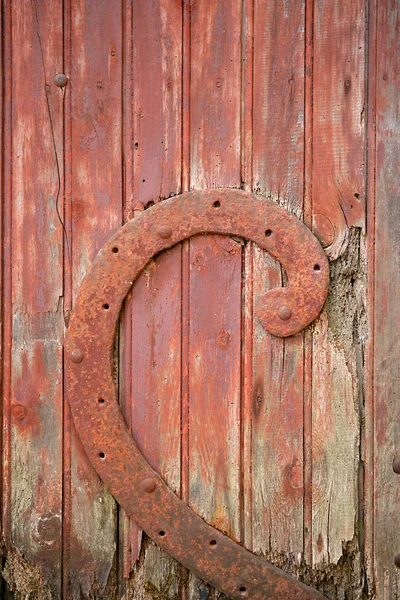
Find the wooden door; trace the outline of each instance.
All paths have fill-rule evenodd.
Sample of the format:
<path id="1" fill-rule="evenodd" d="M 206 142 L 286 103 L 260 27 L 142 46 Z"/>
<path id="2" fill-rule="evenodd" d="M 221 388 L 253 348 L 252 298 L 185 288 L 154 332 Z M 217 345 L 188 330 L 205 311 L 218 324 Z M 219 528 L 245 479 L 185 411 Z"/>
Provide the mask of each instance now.
<path id="1" fill-rule="evenodd" d="M 398 516 L 400 456 L 398 387 L 400 350 L 397 331 L 399 307 L 399 72 L 400 6 L 398 0 L 78 0 L 2 0 L 1 95 L 1 244 L 2 462 L 1 477 L 2 593 L 4 598 L 201 600 L 222 596 L 161 551 L 119 507 L 90 464 L 73 426 L 66 395 L 64 340 L 79 287 L 99 249 L 120 226 L 163 200 L 186 191 L 219 187 L 244 189 L 269 198 L 304 221 L 320 240 L 330 261 L 331 281 L 328 299 L 320 317 L 300 334 L 282 340 L 267 333 L 253 316 L 258 298 L 268 290 L 285 284 L 285 271 L 268 253 L 241 238 L 212 235 L 194 237 L 151 259 L 125 301 L 115 353 L 120 402 L 128 427 L 149 463 L 190 507 L 218 530 L 332 599 L 399 599 L 400 521 Z"/>

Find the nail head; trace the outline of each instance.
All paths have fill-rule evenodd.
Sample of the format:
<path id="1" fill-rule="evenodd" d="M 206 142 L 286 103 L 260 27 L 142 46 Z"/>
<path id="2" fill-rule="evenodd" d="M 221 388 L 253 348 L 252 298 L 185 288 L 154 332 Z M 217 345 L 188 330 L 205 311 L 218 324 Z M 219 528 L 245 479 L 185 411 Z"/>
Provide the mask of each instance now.
<path id="1" fill-rule="evenodd" d="M 61 88 L 66 86 L 68 82 L 68 78 L 65 74 L 61 73 L 55 75 L 54 81 L 55 85 Z"/>

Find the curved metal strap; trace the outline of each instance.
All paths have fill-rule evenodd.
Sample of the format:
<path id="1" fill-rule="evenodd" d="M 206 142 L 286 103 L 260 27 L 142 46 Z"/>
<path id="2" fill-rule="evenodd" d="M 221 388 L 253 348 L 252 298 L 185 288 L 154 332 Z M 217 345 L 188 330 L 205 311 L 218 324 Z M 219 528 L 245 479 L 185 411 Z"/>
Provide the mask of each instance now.
<path id="1" fill-rule="evenodd" d="M 67 342 L 67 391 L 76 428 L 91 462 L 116 499 L 153 540 L 199 577 L 233 598 L 321 600 L 323 596 L 247 550 L 206 523 L 175 495 L 149 465 L 138 449 L 124 422 L 120 409 L 113 377 L 113 346 L 118 319 L 123 300 L 146 263 L 156 254 L 191 236 L 207 232 L 238 235 L 254 242 L 277 258 L 286 270 L 289 282 L 287 287 L 271 290 L 259 302 L 256 313 L 265 328 L 275 335 L 288 336 L 298 332 L 317 316 L 326 298 L 329 280 L 328 262 L 318 241 L 302 223 L 272 202 L 239 190 L 219 189 L 183 194 L 163 202 L 122 227 L 101 250 L 80 289 L 69 327 Z"/>

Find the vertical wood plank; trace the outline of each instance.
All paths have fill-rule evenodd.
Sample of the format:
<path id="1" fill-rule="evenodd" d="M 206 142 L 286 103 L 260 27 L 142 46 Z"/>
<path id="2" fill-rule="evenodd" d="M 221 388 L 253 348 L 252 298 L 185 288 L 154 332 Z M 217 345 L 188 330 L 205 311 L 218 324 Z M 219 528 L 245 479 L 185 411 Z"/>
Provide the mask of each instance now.
<path id="1" fill-rule="evenodd" d="M 240 187 L 240 108 L 241 70 L 240 66 L 241 48 L 241 10 L 237 3 L 230 0 L 220 3 L 209 3 L 204 0 L 200 0 L 192 5 L 191 16 L 191 74 L 190 107 L 191 142 L 191 188 L 198 189 L 217 187 Z"/>
<path id="2" fill-rule="evenodd" d="M 190 240 L 190 298 L 189 361 L 189 456 L 190 506 L 207 521 L 236 540 L 240 540 L 241 517 L 240 512 L 240 414 L 240 349 L 241 317 L 241 245 L 233 240 L 219 236 L 208 236 L 207 243 L 202 236 Z"/>
<path id="3" fill-rule="evenodd" d="M 10 463 L 9 459 L 10 443 L 10 414 L 11 392 L 10 388 L 11 378 L 10 366 L 11 360 L 12 322 L 11 299 L 11 246 L 10 242 L 12 207 L 12 118 L 11 110 L 12 104 L 11 78 L 12 72 L 11 9 L 8 3 L 3 3 L 1 14 L 1 31 L 2 35 L 1 56 L 1 93 L 1 140 L 3 151 L 1 159 L 1 191 L 3 199 L 1 203 L 1 250 L 2 254 L 1 273 L 1 384 L 2 395 L 1 464 L 1 532 L 6 548 L 10 548 Z"/>
<path id="4" fill-rule="evenodd" d="M 12 32 L 13 58 L 12 102 L 12 149 L 8 146 L 12 162 L 12 222 L 7 223 L 11 230 L 12 264 L 12 294 L 11 413 L 11 545 L 22 559 L 33 564 L 39 575 L 40 583 L 58 597 L 60 592 L 62 493 L 62 384 L 63 290 L 63 231 L 58 212 L 60 207 L 63 145 L 62 131 L 62 91 L 53 84 L 55 73 L 62 71 L 62 2 L 47 3 L 37 0 L 23 5 L 13 3 L 11 9 Z M 8 574 L 14 588 L 18 588 L 18 578 L 14 577 L 11 552 L 8 558 Z"/>
<path id="5" fill-rule="evenodd" d="M 277 564 L 295 572 L 301 562 L 303 550 L 303 334 L 282 341 L 269 335 L 255 319 L 254 326 L 252 402 L 251 413 L 252 429 L 253 549 L 266 555 Z M 294 5 L 281 1 L 266 3 L 256 0 L 254 8 L 254 76 L 253 145 L 254 185 L 256 190 L 282 204 L 301 218 L 303 209 L 304 115 L 304 4 L 299 2 Z M 262 294 L 270 288 L 282 285 L 283 275 L 279 266 L 267 253 L 255 248 L 253 269 L 254 305 Z"/>
<path id="6" fill-rule="evenodd" d="M 332 0 L 328 2 L 316 1 L 314 14 L 313 121 L 313 229 L 324 245 L 328 247 L 329 257 L 335 258 L 342 254 L 348 244 L 348 228 L 352 226 L 364 229 L 365 223 L 364 146 L 365 106 L 364 90 L 365 86 L 365 1 L 359 0 L 351 2 Z"/>
<path id="7" fill-rule="evenodd" d="M 359 390 L 362 385 L 357 370 L 356 344 L 363 339 L 362 311 L 364 282 L 363 278 L 362 241 L 351 228 L 364 228 L 365 213 L 364 206 L 365 185 L 364 180 L 364 119 L 365 3 L 360 0 L 356 2 L 317 2 L 314 6 L 313 32 L 312 143 L 312 227 L 324 244 L 331 259 L 343 256 L 331 269 L 332 283 L 329 298 L 322 316 L 315 324 L 312 345 L 312 560 L 314 565 L 322 562 L 337 563 L 357 535 L 356 523 L 360 517 L 358 510 L 358 475 L 360 452 L 360 423 Z M 355 582 L 359 575 L 354 565 Z"/>
<path id="8" fill-rule="evenodd" d="M 121 88 L 122 76 L 122 22 L 121 5 L 100 0 L 73 0 L 70 6 L 71 34 L 71 158 L 72 247 L 72 298 L 76 297 L 81 282 L 97 252 L 109 237 L 122 223 L 122 195 L 121 138 L 122 116 Z M 66 534 L 69 538 L 69 574 L 65 592 L 67 598 L 86 598 L 96 594 L 103 595 L 108 582 L 111 587 L 116 557 L 116 509 L 115 502 L 90 465 L 74 430 L 71 445 L 71 497 L 66 512 L 70 519 L 69 528 Z"/>
<path id="9" fill-rule="evenodd" d="M 253 455 L 253 434 L 252 430 L 253 394 L 252 386 L 253 380 L 253 346 L 254 324 L 253 304 L 254 292 L 253 278 L 254 270 L 254 243 L 246 243 L 243 252 L 242 275 L 243 280 L 242 291 L 242 302 L 241 365 L 242 370 L 241 379 L 241 393 L 242 397 L 241 416 L 241 448 L 242 480 L 243 491 L 242 496 L 242 543 L 249 549 L 253 549 L 253 491 L 252 487 L 253 479 L 252 465 Z M 253 190 L 253 97 L 254 75 L 254 0 L 245 0 L 242 8 L 241 88 L 241 180 L 243 189 L 250 192 Z"/>
<path id="10" fill-rule="evenodd" d="M 302 213 L 304 122 L 304 2 L 299 2 L 293 7 L 283 0 L 275 0 L 269 3 L 255 0 L 254 9 L 254 123 L 253 146 L 254 183 L 256 189 L 280 202 L 290 211 L 301 217 Z"/>
<path id="11" fill-rule="evenodd" d="M 2 290 L 0 294 L 0 386 L 2 397 L 1 409 L 2 425 L 0 428 L 0 533 L 1 539 L 5 540 L 4 531 L 4 524 L 3 499 L 7 486 L 4 485 L 5 474 L 4 463 L 4 428 L 3 424 L 5 420 L 4 383 L 4 361 L 5 357 L 4 336 L 4 308 L 5 302 L 4 291 L 4 271 L 6 271 L 4 257 L 4 215 L 3 202 L 1 199 L 0 204 L 0 290 Z M 4 25 L 4 8 L 1 4 L 0 17 L 0 38 L 2 41 L 0 47 L 0 142 L 3 152 L 7 147 L 5 143 L 5 133 L 6 129 L 3 105 L 3 99 L 5 95 L 4 77 L 5 67 L 5 46 L 7 46 L 8 38 Z M 0 191 L 2 200 L 5 195 L 4 168 L 6 160 L 3 156 L 0 160 Z M 3 587 L 3 579 L 1 576 L 0 581 L 0 592 Z"/>
<path id="12" fill-rule="evenodd" d="M 241 540 L 241 461 L 240 442 L 241 436 L 240 407 L 241 245 L 222 236 L 200 236 L 189 243 L 189 406 L 188 429 L 189 471 L 189 505 L 209 522 L 236 539 Z M 211 3 L 201 0 L 191 5 L 190 154 L 190 187 L 196 189 L 215 187 L 240 187 L 241 79 L 241 6 L 235 2 Z M 189 590 L 190 598 L 204 597 L 207 591 L 197 579 L 191 576 Z"/>
<path id="13" fill-rule="evenodd" d="M 134 285 L 131 298 L 125 309 L 129 313 L 130 349 L 125 345 L 124 351 L 130 358 L 126 363 L 124 378 L 130 391 L 129 397 L 124 398 L 126 417 L 139 448 L 152 466 L 176 492 L 180 492 L 181 405 L 181 244 L 152 260 Z M 133 128 L 127 137 L 133 141 L 126 154 L 133 156 L 132 180 L 126 194 L 133 194 L 132 205 L 134 211 L 146 209 L 166 197 L 179 193 L 181 181 L 182 29 L 182 7 L 177 3 L 138 0 L 132 4 L 132 55 L 132 59 L 133 90 L 131 106 Z M 176 563 L 162 551 L 146 544 L 146 550 L 135 577 L 133 585 L 142 587 L 146 597 L 151 598 L 153 593 L 178 584 Z M 129 527 L 129 537 L 124 546 L 124 553 L 130 553 L 130 558 L 125 560 L 125 579 L 134 571 L 138 557 L 141 533 L 132 520 Z"/>
<path id="14" fill-rule="evenodd" d="M 149 202 L 155 202 L 179 191 L 181 175 L 181 68 L 182 22 L 181 7 L 176 3 L 153 0 L 145 2 L 140 1 L 133 3 L 133 65 L 134 87 L 133 95 L 134 135 L 134 195 L 139 207 L 143 208 Z"/>
<path id="15" fill-rule="evenodd" d="M 355 524 L 358 514 L 358 484 L 359 432 L 356 381 L 356 374 L 346 361 L 346 355 L 342 348 L 338 347 L 330 337 L 328 330 L 329 322 L 325 311 L 315 327 L 313 335 L 313 366 L 312 459 L 313 487 L 312 508 L 313 564 L 324 562 L 337 563 L 342 556 L 345 542 L 351 542 L 356 534 Z"/>
<path id="16" fill-rule="evenodd" d="M 400 574 L 394 563 L 394 557 L 400 553 L 400 522 L 398 509 L 400 484 L 399 476 L 393 472 L 393 461 L 400 456 L 399 360 L 400 356 L 398 325 L 400 314 L 398 301 L 400 252 L 399 239 L 399 180 L 398 176 L 400 144 L 399 121 L 400 41 L 400 7 L 397 1 L 383 0 L 377 4 L 375 71 L 376 79 L 371 82 L 376 95 L 376 157 L 372 156 L 370 177 L 374 177 L 374 166 L 376 170 L 375 260 L 374 279 L 370 284 L 374 293 L 374 347 L 373 380 L 374 402 L 373 408 L 374 420 L 374 438 L 375 456 L 373 468 L 374 478 L 374 521 L 373 525 L 376 596 L 379 600 L 399 599 L 400 595 Z M 371 120 L 370 127 L 375 125 Z M 370 53 L 374 53 L 373 45 Z"/>

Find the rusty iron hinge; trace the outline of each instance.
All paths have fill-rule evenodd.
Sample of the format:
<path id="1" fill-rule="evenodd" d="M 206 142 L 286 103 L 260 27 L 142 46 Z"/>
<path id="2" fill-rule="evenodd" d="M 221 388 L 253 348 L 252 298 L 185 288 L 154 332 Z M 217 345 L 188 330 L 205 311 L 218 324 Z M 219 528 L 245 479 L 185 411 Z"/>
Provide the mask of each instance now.
<path id="1" fill-rule="evenodd" d="M 182 194 L 160 203 L 123 226 L 103 247 L 81 286 L 71 319 L 67 339 L 67 391 L 75 425 L 91 463 L 119 503 L 154 541 L 196 575 L 232 598 L 312 600 L 323 600 L 322 595 L 241 546 L 205 522 L 177 497 L 143 457 L 125 424 L 118 402 L 117 390 L 113 378 L 113 346 L 120 311 L 125 297 L 143 268 L 153 256 L 185 239 L 201 233 L 232 234 L 253 241 L 280 261 L 288 275 L 288 285 L 268 291 L 258 302 L 255 315 L 271 334 L 282 337 L 297 334 L 317 317 L 326 299 L 329 282 L 329 265 L 322 247 L 308 228 L 296 218 L 270 200 L 239 190 L 229 189 L 215 189 Z"/>

